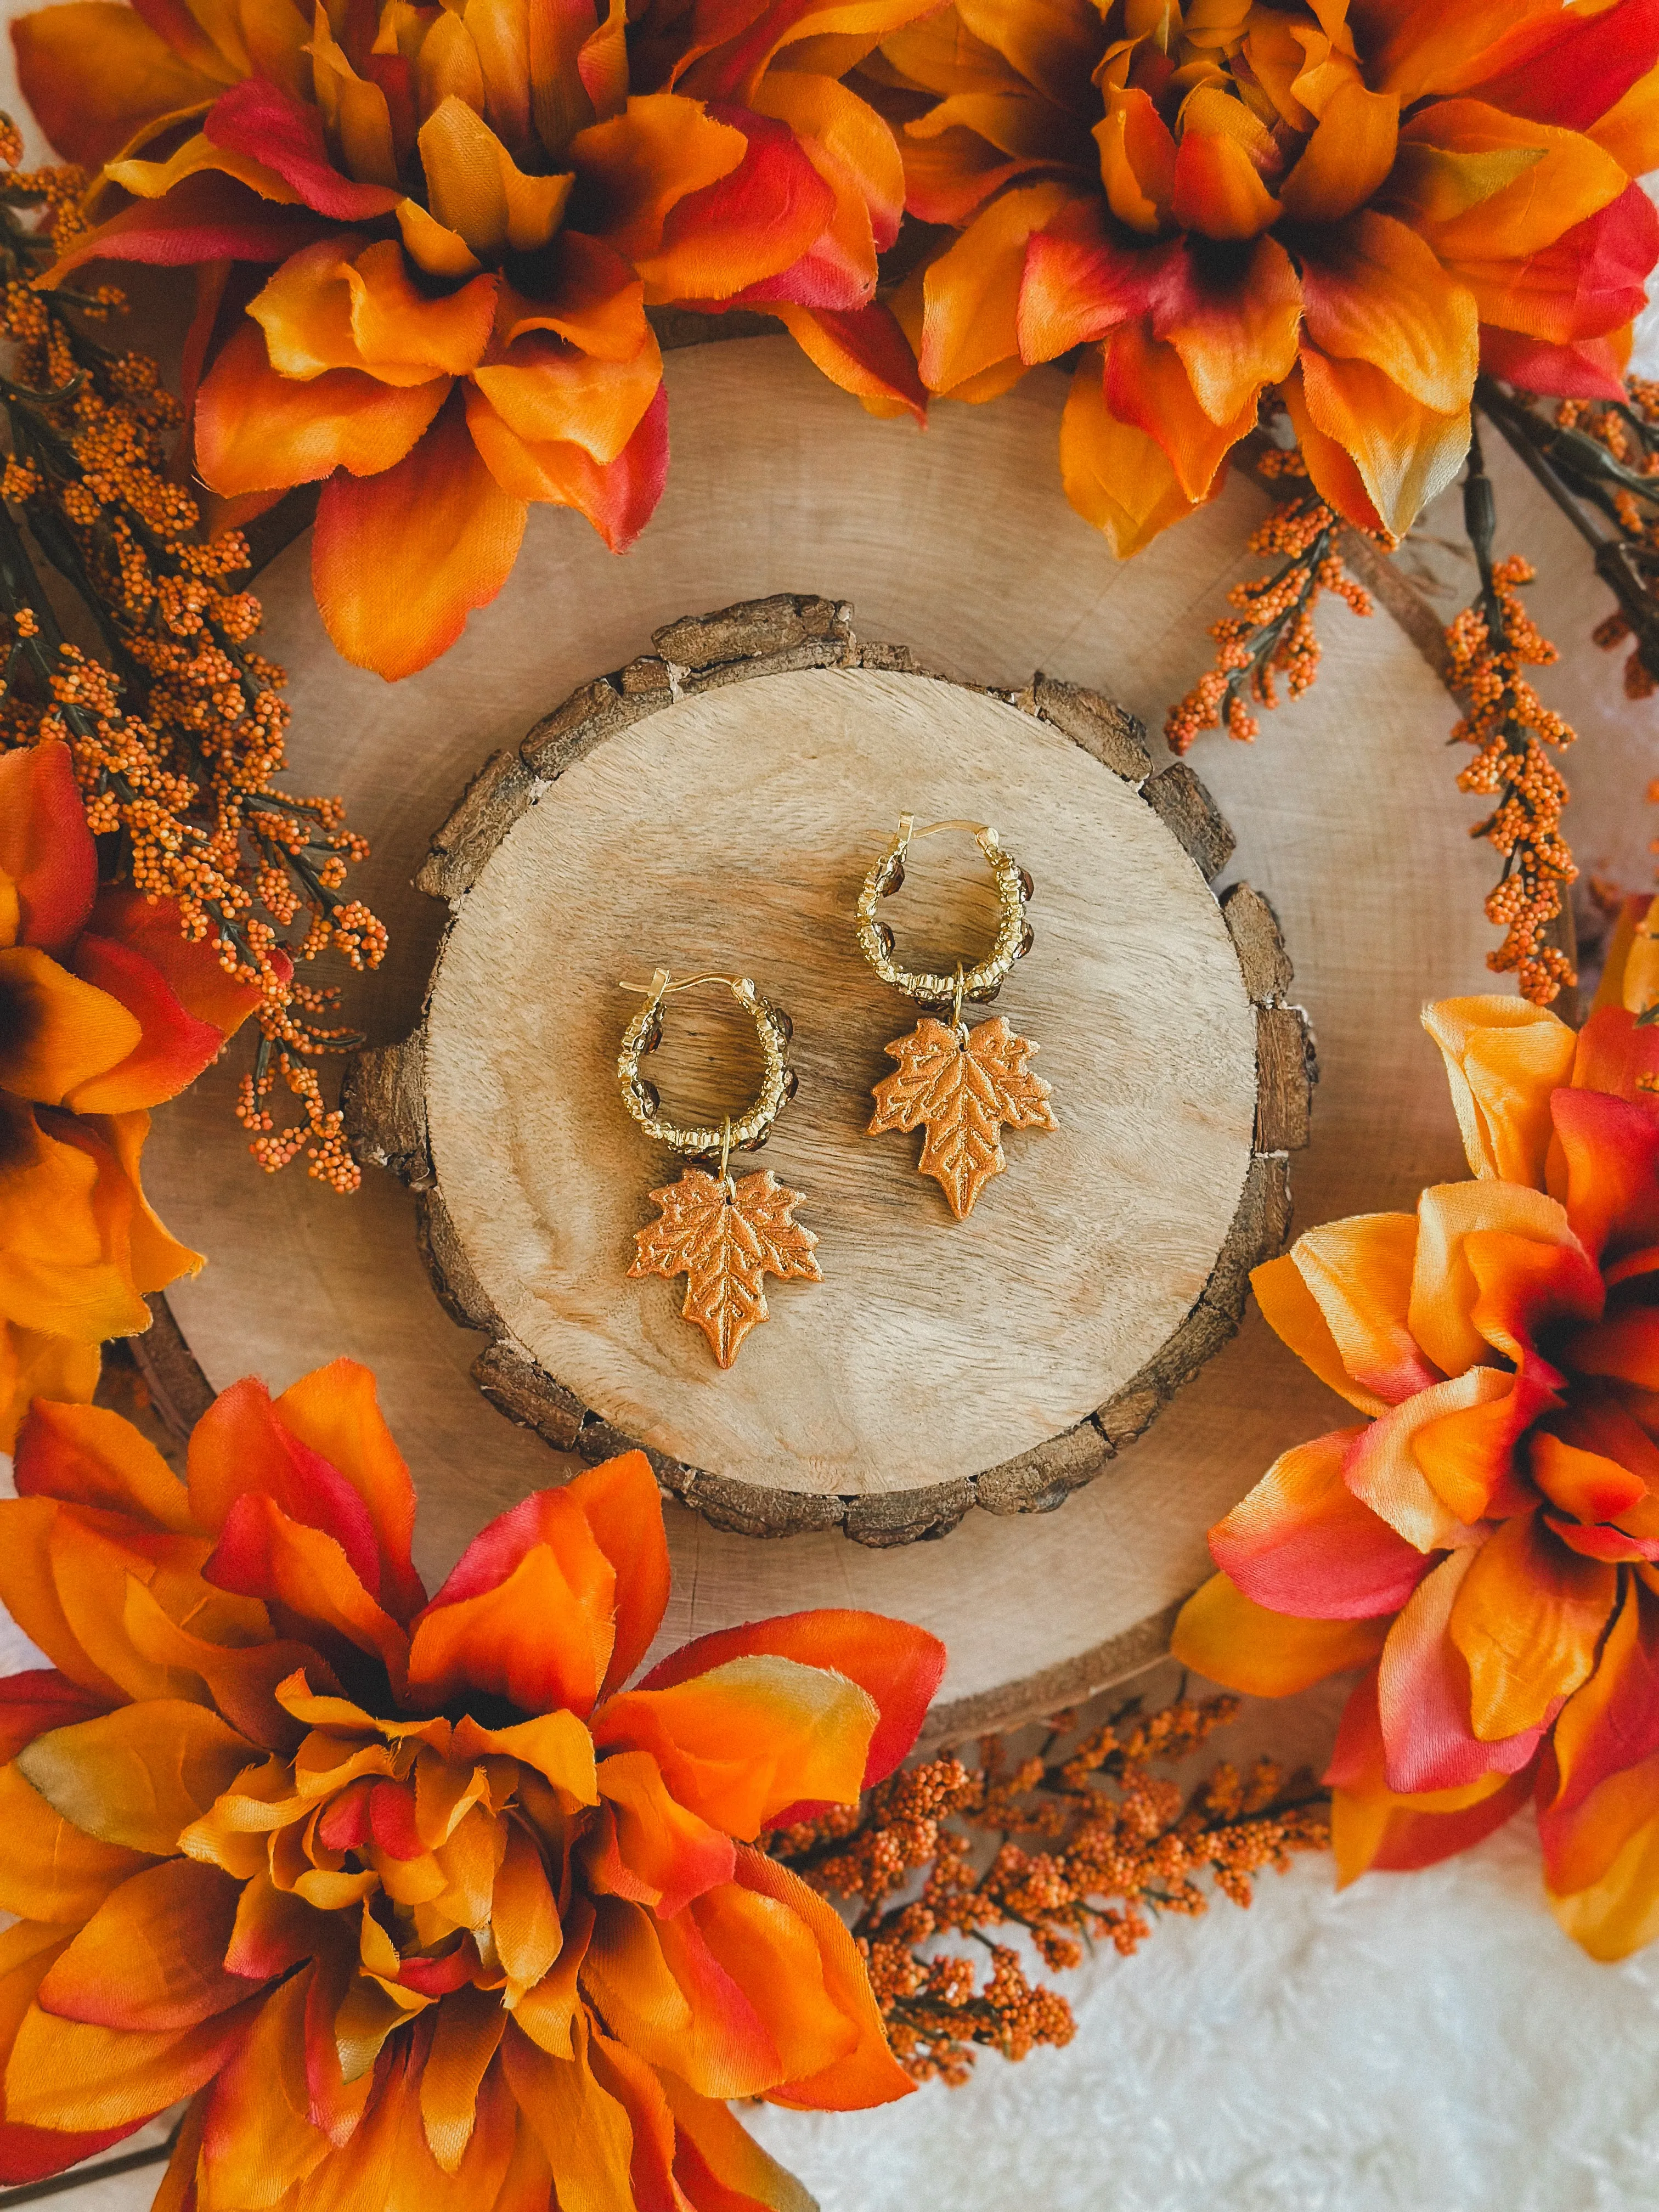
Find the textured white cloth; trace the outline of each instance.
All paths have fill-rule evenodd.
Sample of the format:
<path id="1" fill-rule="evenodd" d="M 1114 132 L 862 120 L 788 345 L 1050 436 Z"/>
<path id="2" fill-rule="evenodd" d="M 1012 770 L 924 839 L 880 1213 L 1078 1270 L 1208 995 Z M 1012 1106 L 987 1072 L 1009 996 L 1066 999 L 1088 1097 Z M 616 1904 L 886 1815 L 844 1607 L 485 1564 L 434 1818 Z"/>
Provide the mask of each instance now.
<path id="1" fill-rule="evenodd" d="M 1074 2042 L 1012 2065 L 986 2056 L 965 2088 L 932 2087 L 889 2109 L 854 2116 L 745 2113 L 757 2135 L 815 2192 L 824 2212 L 1606 2212 L 1659 2202 L 1659 2114 L 1651 2087 L 1659 2042 L 1659 1957 L 1650 1952 L 1613 1969 L 1593 1964 L 1573 1947 L 1541 1906 L 1535 1834 L 1522 1819 L 1462 1859 L 1408 1876 L 1373 1875 L 1337 1895 L 1326 1857 L 1264 1878 L 1248 1912 L 1218 1902 L 1201 1921 L 1165 1923 L 1133 1959 L 1104 1958 L 1061 1979 L 1079 2017 Z"/>

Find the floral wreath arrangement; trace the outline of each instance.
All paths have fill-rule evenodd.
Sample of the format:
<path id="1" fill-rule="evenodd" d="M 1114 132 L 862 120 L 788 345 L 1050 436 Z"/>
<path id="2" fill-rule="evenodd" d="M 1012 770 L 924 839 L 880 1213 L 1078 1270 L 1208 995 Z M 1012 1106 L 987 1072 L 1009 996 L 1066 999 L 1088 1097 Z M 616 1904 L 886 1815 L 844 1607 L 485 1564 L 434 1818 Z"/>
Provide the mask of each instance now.
<path id="1" fill-rule="evenodd" d="M 1028 1973 L 1116 1947 L 1329 1838 L 1341 1879 L 1442 1859 L 1534 1803 L 1553 1911 L 1592 1955 L 1617 1958 L 1659 1934 L 1659 921 L 1627 900 L 1583 1030 L 1547 1010 L 1572 983 L 1558 750 L 1573 738 L 1523 672 L 1555 657 L 1521 603 L 1527 562 L 1499 556 L 1482 432 L 1505 441 L 1569 516 L 1616 603 L 1597 641 L 1629 646 L 1628 696 L 1659 688 L 1659 388 L 1624 374 L 1659 242 L 1659 17 L 1647 0 L 67 0 L 13 24 L 22 93 L 63 164 L 27 170 L 15 130 L 0 145 L 7 458 L 0 507 L 0 1444 L 16 1449 L 0 1596 L 50 1663 L 0 1685 L 9 1851 L 0 1875 L 0 2179 L 33 2183 L 184 2105 L 158 2201 L 169 2212 L 363 2203 L 803 2211 L 809 2200 L 732 2117 L 730 2099 L 854 2110 L 1070 2035 L 1064 1999 Z M 669 1594 L 661 1508 L 647 1461 L 623 1456 L 492 1521 L 429 1601 L 410 1561 L 414 1492 L 365 1370 L 340 1360 L 272 1399 L 252 1380 L 222 1393 L 191 1436 L 182 1477 L 96 1390 L 102 1345 L 148 1326 L 146 1297 L 203 1264 L 156 1219 L 140 1182 L 148 1121 L 249 1025 L 258 1039 L 237 1106 L 257 1159 L 350 1191 L 360 1176 L 318 1064 L 359 1043 L 311 963 L 375 968 L 386 933 L 347 885 L 368 846 L 334 799 L 285 791 L 283 672 L 258 653 L 254 541 L 279 502 L 310 501 L 315 599 L 339 653 L 392 681 L 428 666 L 509 577 L 532 503 L 574 507 L 620 553 L 650 520 L 670 465 L 660 340 L 668 313 L 772 318 L 828 379 L 879 417 L 995 400 L 1036 366 L 1070 369 L 1057 460 L 1069 502 L 1126 559 L 1215 495 L 1237 461 L 1279 495 L 1251 546 L 1279 565 L 1234 592 L 1213 667 L 1168 715 L 1176 751 L 1312 683 L 1323 592 L 1361 612 L 1420 510 L 1460 477 L 1480 595 L 1446 635 L 1443 671 L 1502 873 L 1486 908 L 1522 994 L 1432 1006 L 1474 1180 L 1425 1190 L 1417 1211 L 1322 1224 L 1253 1278 L 1272 1327 L 1364 1419 L 1286 1453 L 1211 1536 L 1218 1572 L 1182 1613 L 1176 1656 L 1234 1692 L 1271 1697 L 1358 1669 L 1326 1782 L 1222 1766 L 1188 1790 L 1155 1770 L 1199 1751 L 1235 1698 L 1055 1719 L 1038 1742 L 905 1766 L 944 1660 L 926 1632 L 864 1613 L 802 1613 L 699 1638 L 639 1674 Z M 177 368 L 110 343 L 121 262 L 164 273 Z"/>

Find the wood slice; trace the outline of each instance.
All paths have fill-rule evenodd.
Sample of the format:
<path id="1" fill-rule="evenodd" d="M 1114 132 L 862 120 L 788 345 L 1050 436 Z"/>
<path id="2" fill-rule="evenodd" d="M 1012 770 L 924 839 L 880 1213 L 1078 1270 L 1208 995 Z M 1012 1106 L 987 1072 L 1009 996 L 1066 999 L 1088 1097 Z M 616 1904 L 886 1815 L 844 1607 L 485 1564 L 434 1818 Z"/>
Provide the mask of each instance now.
<path id="1" fill-rule="evenodd" d="M 666 1487 L 720 1526 L 772 1536 L 830 1524 L 882 1547 L 945 1533 L 978 1501 L 1004 1515 L 1059 1501 L 1103 1468 L 1237 1328 L 1249 1268 L 1277 1249 L 1288 1219 L 1286 1151 L 1307 1141 L 1312 1054 L 1272 909 L 1244 884 L 1219 906 L 1208 884 L 1234 840 L 1198 779 L 1179 764 L 1156 776 L 1134 718 L 1093 692 L 1040 675 L 1015 698 L 918 672 L 908 648 L 860 645 L 846 601 L 782 595 L 665 625 L 652 653 L 579 691 L 483 771 L 440 831 L 417 881 L 454 908 L 420 1028 L 402 1045 L 368 1054 L 348 1085 L 348 1119 L 361 1148 L 423 1189 L 424 1254 L 445 1303 L 493 1339 L 473 1368 L 486 1397 L 556 1446 L 597 1456 L 625 1436 L 647 1447 Z M 869 1139 L 871 1085 L 892 1067 L 882 1048 L 920 1014 L 863 963 L 852 928 L 860 886 L 902 813 L 951 817 L 993 791 L 1002 842 L 1039 879 L 1040 950 L 1016 965 L 998 1006 L 1036 1042 L 1059 1129 L 1004 1135 L 1008 1164 L 963 1224 L 916 1174 L 918 1138 Z M 794 1022 L 791 1062 L 803 1083 L 768 1163 L 803 1199 L 823 1282 L 773 1289 L 774 1325 L 751 1332 L 726 1372 L 679 1316 L 680 1290 L 627 1276 L 650 1186 L 672 1181 L 680 1165 L 623 1112 L 615 1076 L 620 1032 L 638 1009 L 618 980 L 652 969 L 748 975 Z M 714 1129 L 753 1097 L 758 1056 L 751 1025 L 718 994 L 671 1002 L 650 1076 L 676 1119 Z M 912 846 L 903 891 L 887 909 L 907 964 L 945 973 L 977 959 L 997 923 L 988 872 L 967 838 Z"/>
<path id="2" fill-rule="evenodd" d="M 1207 664 L 1228 586 L 1267 564 L 1243 550 L 1265 499 L 1237 477 L 1214 501 L 1125 565 L 1065 505 L 1054 456 L 1066 380 L 1043 370 L 988 408 L 940 405 L 925 434 L 867 417 L 777 337 L 694 348 L 667 358 L 674 464 L 659 512 L 629 557 L 614 561 L 576 516 L 536 509 L 512 582 L 441 662 L 397 687 L 339 663 L 311 604 L 307 541 L 284 551 L 261 577 L 268 651 L 290 671 L 292 789 L 339 792 L 375 849 L 356 880 L 393 935 L 387 965 L 349 994 L 346 1011 L 390 1044 L 416 1025 L 447 910 L 412 888 L 433 832 L 491 754 L 516 750 L 536 716 L 688 611 L 845 582 L 869 636 L 906 639 L 930 666 L 1018 693 L 1040 665 L 1123 702 L 1151 731 Z M 1268 720 L 1254 748 L 1204 738 L 1191 759 L 1239 841 L 1227 874 L 1248 878 L 1280 916 L 1319 1044 L 1322 1073 L 1310 1147 L 1296 1162 L 1297 1224 L 1413 1203 L 1422 1183 L 1465 1172 L 1437 1054 L 1417 1025 L 1425 999 L 1486 988 L 1488 850 L 1466 836 L 1480 806 L 1451 790 L 1450 703 L 1407 636 L 1385 613 L 1360 623 L 1334 604 L 1318 616 L 1326 659 L 1315 690 Z M 927 1623 L 951 1654 L 929 1741 L 952 1741 L 1079 1697 L 1158 1654 L 1174 1607 L 1206 1571 L 1205 1531 L 1283 1449 L 1347 1417 L 1252 1313 L 1148 1431 L 1060 1511 L 1005 1520 L 976 1506 L 945 1542 L 869 1550 L 830 1529 L 763 1546 L 667 1505 L 675 1580 L 663 1647 L 733 1621 L 817 1604 L 866 1606 Z M 231 1112 L 240 1063 L 233 1055 L 154 1120 L 146 1184 L 164 1220 L 211 1261 L 171 1302 L 207 1387 L 257 1370 L 276 1387 L 343 1352 L 368 1361 L 420 1493 L 417 1562 L 439 1578 L 482 1521 L 570 1465 L 484 1403 L 470 1372 L 487 1339 L 453 1325 L 416 1250 L 416 1194 L 383 1174 L 344 1201 L 298 1172 L 259 1177 Z M 1014 1199 L 1042 1138 L 1033 1134 L 994 1199 Z M 769 1157 L 788 1158 L 805 1109 L 783 1121 Z M 921 1207 L 931 1188 L 903 1167 L 907 1205 Z M 1042 939 L 1025 971 L 1035 993 L 1046 956 Z M 994 791 L 969 811 L 994 815 Z"/>

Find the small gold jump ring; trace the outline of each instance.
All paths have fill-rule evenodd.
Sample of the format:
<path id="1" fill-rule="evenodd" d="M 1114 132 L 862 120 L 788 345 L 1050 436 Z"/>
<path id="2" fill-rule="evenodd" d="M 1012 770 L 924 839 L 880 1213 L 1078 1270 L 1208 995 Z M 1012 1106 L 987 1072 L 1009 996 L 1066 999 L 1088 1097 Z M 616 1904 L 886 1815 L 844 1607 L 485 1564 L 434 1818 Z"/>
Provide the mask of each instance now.
<path id="1" fill-rule="evenodd" d="M 990 1000 L 1033 940 L 1024 908 L 1034 890 L 1029 873 L 1000 844 L 995 830 L 988 825 L 957 821 L 934 823 L 917 830 L 912 815 L 902 815 L 897 834 L 866 874 L 857 905 L 857 941 L 865 957 L 881 979 L 923 1005 L 953 1007 L 953 1026 L 960 1026 L 962 1000 Z M 997 933 L 990 951 L 969 969 L 958 963 L 954 975 L 906 969 L 895 958 L 891 930 L 877 919 L 877 900 L 896 890 L 903 879 L 903 857 L 914 840 L 946 830 L 964 830 L 973 836 L 990 866 L 1000 910 Z"/>
<path id="2" fill-rule="evenodd" d="M 688 1157 L 720 1157 L 721 1181 L 726 1180 L 731 1152 L 754 1150 L 763 1142 L 795 1088 L 795 1079 L 785 1059 L 785 1048 L 793 1032 L 787 1015 L 760 996 L 750 978 L 702 974 L 675 983 L 665 969 L 657 969 L 649 986 L 623 982 L 618 988 L 646 994 L 647 1004 L 627 1026 L 617 1063 L 617 1075 L 624 1104 L 631 1115 L 648 1134 Z M 641 1058 L 660 1042 L 662 1001 L 673 993 L 710 982 L 725 986 L 754 1021 L 765 1062 L 760 1089 L 750 1107 L 740 1117 L 725 1116 L 720 1127 L 688 1127 L 663 1115 L 656 1092 L 640 1071 Z"/>

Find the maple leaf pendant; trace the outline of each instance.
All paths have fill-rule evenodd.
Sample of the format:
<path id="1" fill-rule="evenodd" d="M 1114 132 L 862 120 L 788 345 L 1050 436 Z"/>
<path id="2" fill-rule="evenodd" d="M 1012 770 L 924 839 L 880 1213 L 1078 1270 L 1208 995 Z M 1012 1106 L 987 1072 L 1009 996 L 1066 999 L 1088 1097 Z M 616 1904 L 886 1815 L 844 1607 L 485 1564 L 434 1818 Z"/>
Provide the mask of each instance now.
<path id="1" fill-rule="evenodd" d="M 999 1015 L 968 1031 L 926 1016 L 915 1030 L 884 1048 L 899 1064 L 898 1070 L 873 1087 L 877 1107 L 868 1133 L 927 1129 L 917 1171 L 938 1181 L 957 1220 L 966 1220 L 986 1182 L 1006 1170 L 1000 1127 L 1057 1128 L 1047 1083 L 1030 1073 L 1028 1061 L 1038 1047 L 1011 1030 L 1006 1018 Z"/>
<path id="2" fill-rule="evenodd" d="M 813 1254 L 817 1237 L 793 1219 L 793 1211 L 805 1194 L 780 1185 L 769 1170 L 725 1182 L 701 1170 L 688 1168 L 675 1184 L 650 1193 L 660 1218 L 635 1233 L 637 1253 L 629 1277 L 688 1275 L 683 1316 L 703 1330 L 720 1368 L 730 1368 L 747 1333 L 769 1317 L 763 1277 L 822 1281 L 822 1273 Z"/>

